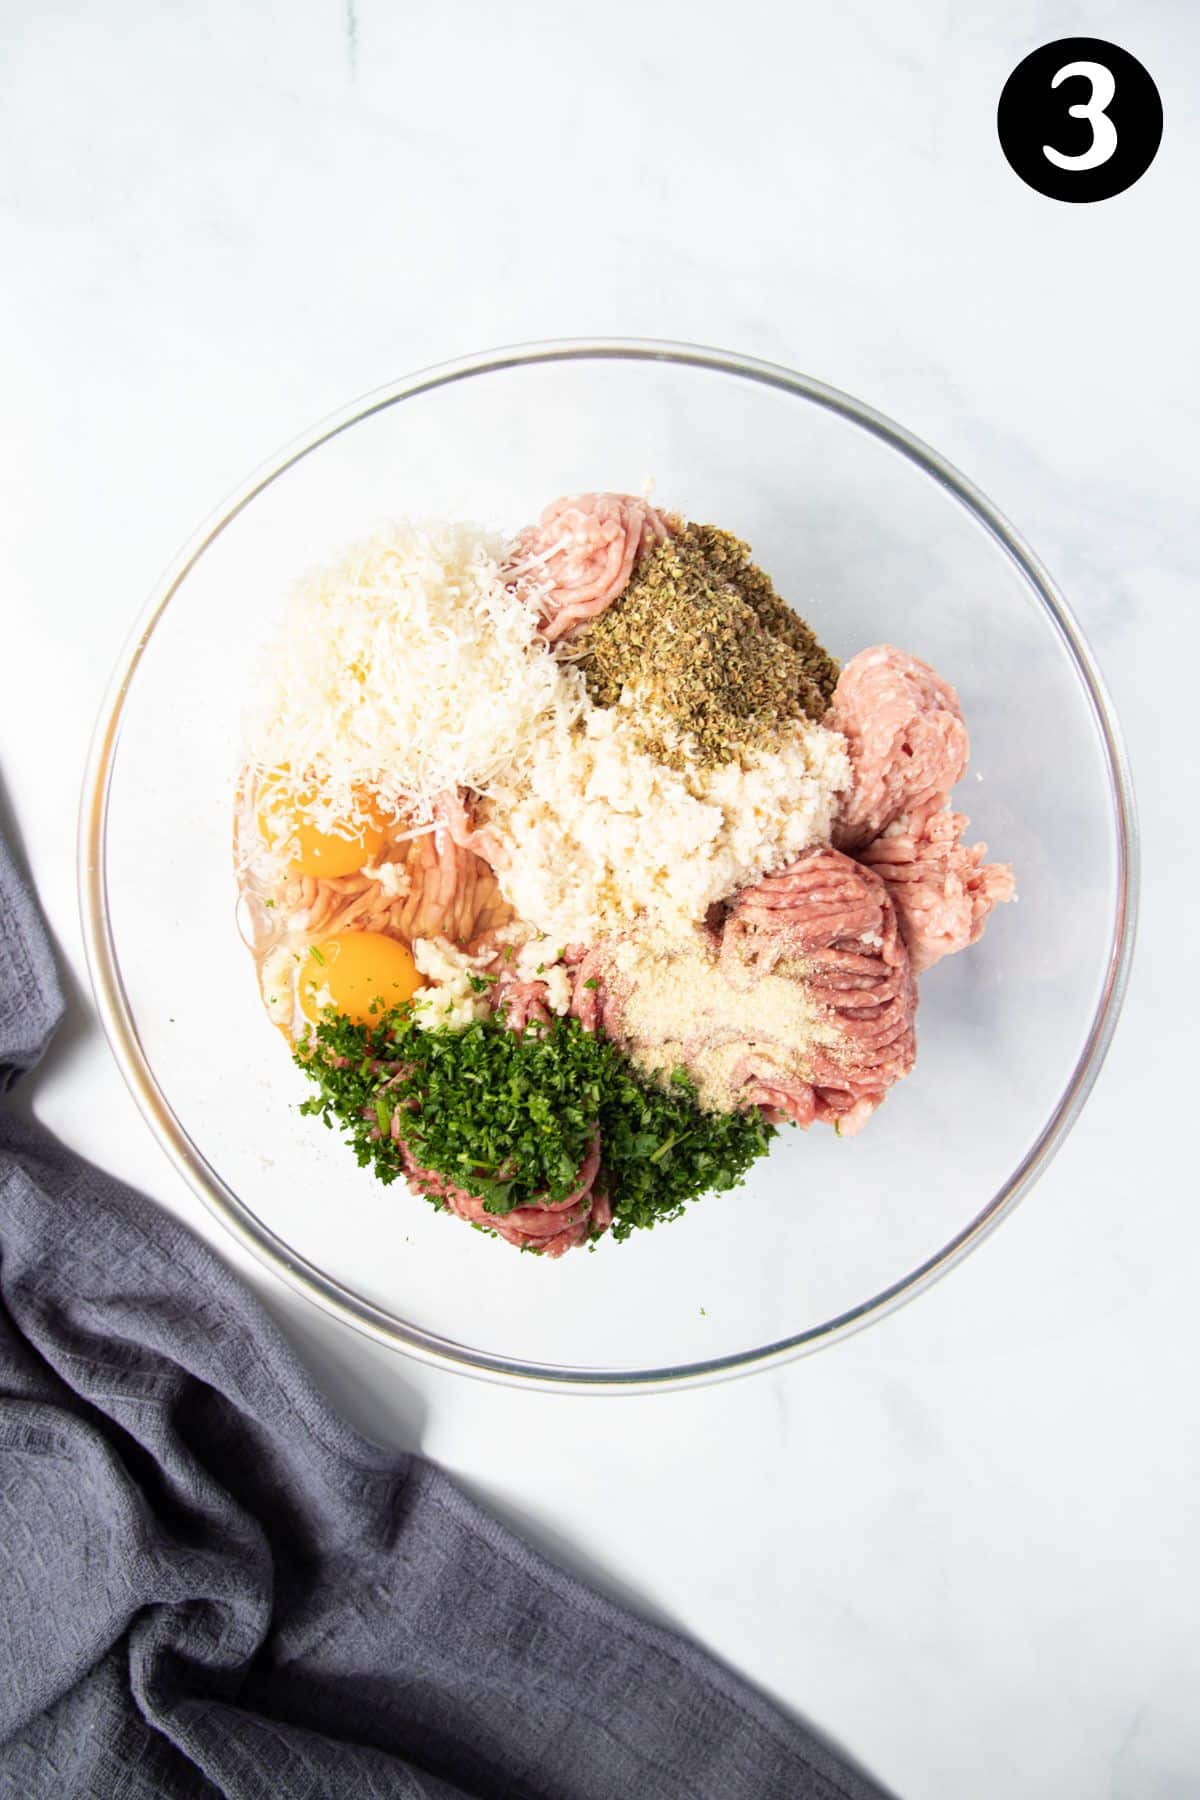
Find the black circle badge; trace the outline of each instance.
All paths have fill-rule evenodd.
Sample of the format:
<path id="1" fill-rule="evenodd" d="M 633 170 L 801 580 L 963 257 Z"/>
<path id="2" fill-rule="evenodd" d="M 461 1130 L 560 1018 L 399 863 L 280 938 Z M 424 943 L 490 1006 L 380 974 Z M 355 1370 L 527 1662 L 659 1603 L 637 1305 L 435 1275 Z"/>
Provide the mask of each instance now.
<path id="1" fill-rule="evenodd" d="M 1156 85 L 1142 63 L 1117 45 L 1097 38 L 1064 38 L 1039 47 L 1019 63 L 1005 83 L 998 105 L 997 128 L 1003 153 L 1018 176 L 1031 187 L 1052 199 L 1080 204 L 1108 199 L 1131 187 L 1148 169 L 1158 151 L 1163 129 L 1162 104 Z"/>

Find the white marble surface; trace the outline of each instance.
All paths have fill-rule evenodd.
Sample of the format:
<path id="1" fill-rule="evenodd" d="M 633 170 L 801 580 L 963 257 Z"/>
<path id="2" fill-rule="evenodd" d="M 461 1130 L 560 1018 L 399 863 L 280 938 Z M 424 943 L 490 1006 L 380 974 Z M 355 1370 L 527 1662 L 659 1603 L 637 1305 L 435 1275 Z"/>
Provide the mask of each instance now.
<path id="1" fill-rule="evenodd" d="M 714 342 L 791 363 L 869 399 L 947 452 L 1015 519 L 1059 577 L 1105 667 L 1135 761 L 1146 850 L 1142 939 L 1125 1020 L 1092 1103 L 1049 1177 L 979 1254 L 918 1304 L 848 1345 L 771 1375 L 678 1397 L 612 1401 L 521 1395 L 412 1367 L 313 1313 L 255 1265 L 245 1268 L 333 1397 L 370 1432 L 438 1457 L 508 1520 L 608 1589 L 686 1629 L 853 1751 L 908 1800 L 1181 1800 L 1200 1791 L 1200 1662 L 1195 1629 L 1200 1254 L 1191 1091 L 1196 840 L 1185 783 L 1195 771 L 1195 464 L 1200 414 L 1194 347 L 1197 18 L 1174 0 L 813 8 L 707 1 L 586 11 L 558 6 L 401 8 L 379 0 L 209 0 L 188 8 L 57 0 L 0 18 L 0 354 L 5 402 L 0 757 L 4 824 L 16 827 L 71 975 L 72 1015 L 31 1102 L 63 1136 L 214 1236 L 221 1234 L 151 1142 L 98 1033 L 85 992 L 74 887 L 74 819 L 85 748 L 109 667 L 150 582 L 189 530 L 255 462 L 341 401 L 413 366 L 492 344 L 542 336 L 633 333 Z M 1065 208 L 1025 190 L 1000 158 L 992 121 L 1002 80 L 1027 49 L 1070 31 L 1108 35 L 1144 59 L 1162 90 L 1167 128 L 1158 163 L 1135 190 L 1097 207 Z"/>

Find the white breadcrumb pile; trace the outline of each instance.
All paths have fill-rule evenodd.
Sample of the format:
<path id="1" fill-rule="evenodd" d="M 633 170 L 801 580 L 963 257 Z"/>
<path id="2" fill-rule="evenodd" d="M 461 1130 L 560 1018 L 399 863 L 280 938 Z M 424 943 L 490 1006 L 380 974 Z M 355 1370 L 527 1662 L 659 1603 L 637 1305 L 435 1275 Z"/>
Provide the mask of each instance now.
<path id="1" fill-rule="evenodd" d="M 681 770 L 665 765 L 637 747 L 646 714 L 628 694 L 612 709 L 585 702 L 576 718 L 562 708 L 525 742 L 510 768 L 495 779 L 479 817 L 508 853 L 498 872 L 502 893 L 520 917 L 561 941 L 589 943 L 641 920 L 675 936 L 703 918 L 712 904 L 785 863 L 811 844 L 829 840 L 839 793 L 850 784 L 851 771 L 844 737 L 823 727 L 798 720 L 775 749 L 711 768 L 689 759 Z"/>
<path id="2" fill-rule="evenodd" d="M 428 820 L 437 795 L 462 788 L 486 791 L 493 780 L 560 712 L 578 710 L 580 686 L 565 679 L 536 632 L 536 615 L 498 579 L 505 540 L 473 524 L 436 521 L 391 523 L 309 574 L 292 591 L 280 630 L 268 649 L 262 680 L 246 724 L 249 761 L 260 772 L 283 770 L 313 785 L 313 824 L 342 834 L 368 819 L 372 801 L 417 823 Z"/>

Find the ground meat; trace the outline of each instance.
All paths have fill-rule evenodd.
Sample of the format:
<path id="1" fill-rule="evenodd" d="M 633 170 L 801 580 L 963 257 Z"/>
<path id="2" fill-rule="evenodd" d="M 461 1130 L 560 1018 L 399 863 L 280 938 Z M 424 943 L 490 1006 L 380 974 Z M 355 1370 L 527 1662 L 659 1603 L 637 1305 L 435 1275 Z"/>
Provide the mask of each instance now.
<path id="1" fill-rule="evenodd" d="M 638 554 L 652 544 L 666 540 L 673 528 L 666 517 L 639 497 L 609 493 L 594 493 L 558 499 L 545 508 L 536 524 L 518 533 L 504 570 L 506 579 L 537 606 L 543 617 L 542 635 L 552 643 L 581 622 L 597 617 L 627 586 Z"/>
<path id="2" fill-rule="evenodd" d="M 835 826 L 834 841 L 841 849 L 856 850 L 870 842 L 903 814 L 918 824 L 925 813 L 939 809 L 966 768 L 970 743 L 955 690 L 926 664 L 890 645 L 878 645 L 860 652 L 845 665 L 838 680 L 826 724 L 845 735 L 855 778 Z"/>
<path id="3" fill-rule="evenodd" d="M 661 1053 L 667 1042 L 704 1092 L 719 1068 L 725 1097 L 716 1110 L 758 1105 L 775 1121 L 788 1120 L 807 1128 L 815 1119 L 835 1123 L 843 1136 L 859 1129 L 893 1084 L 911 1070 L 915 1056 L 916 986 L 894 908 L 882 879 L 844 854 L 821 845 L 739 893 L 714 935 L 721 972 L 731 992 L 727 1009 L 699 1009 L 685 1034 L 670 1026 L 657 1033 L 637 1024 L 619 940 L 597 943 L 575 959 L 573 1012 L 588 1029 L 601 1029 L 642 1067 L 664 1066 Z M 739 1020 L 743 1000 L 769 977 L 793 981 L 804 989 L 810 1022 L 797 1038 L 791 1029 L 774 1030 L 768 1017 L 753 1031 Z"/>
<path id="4" fill-rule="evenodd" d="M 946 955 L 976 942 L 994 905 L 1014 897 L 1013 875 L 1009 865 L 982 863 L 987 846 L 963 847 L 961 840 L 968 824 L 965 814 L 949 811 L 949 791 L 965 770 L 970 745 L 955 691 L 927 665 L 887 644 L 863 651 L 847 664 L 838 681 L 827 722 L 846 737 L 855 778 L 835 825 L 834 842 L 853 852 L 886 883 L 916 974 Z"/>
<path id="5" fill-rule="evenodd" d="M 400 930 L 406 939 L 443 935 L 455 944 L 465 944 L 507 920 L 512 914 L 501 895 L 493 872 L 481 856 L 455 842 L 449 830 L 441 826 L 412 840 L 406 864 L 412 884 L 400 917 Z"/>
<path id="6" fill-rule="evenodd" d="M 436 798 L 434 813 L 438 831 L 457 847 L 483 860 L 494 870 L 503 868 L 507 860 L 505 847 L 498 838 L 485 827 L 476 826 L 473 816 L 473 804 L 469 805 L 459 790 L 446 790 Z"/>
<path id="7" fill-rule="evenodd" d="M 522 1206 L 504 1215 L 488 1213 L 481 1200 L 423 1167 L 400 1139 L 401 1153 L 409 1181 L 417 1191 L 441 1201 L 448 1210 L 468 1222 L 493 1231 L 510 1244 L 554 1258 L 600 1234 L 611 1224 L 612 1210 L 607 1195 L 594 1189 L 600 1166 L 600 1150 L 598 1137 L 581 1169 L 576 1190 L 559 1203 Z"/>
<path id="8" fill-rule="evenodd" d="M 547 983 L 539 978 L 522 979 L 512 974 L 500 958 L 496 981 L 492 989 L 492 1001 L 496 1010 L 505 1008 L 505 1021 L 513 1031 L 522 1032 L 530 1022 L 548 1027 L 552 1016 L 548 1000 Z"/>
<path id="9" fill-rule="evenodd" d="M 875 871 L 885 883 L 897 913 L 915 974 L 947 955 L 977 942 L 994 905 L 1013 898 L 1014 882 L 1010 864 L 985 864 L 986 844 L 964 847 L 960 841 L 969 821 L 964 814 L 943 809 L 913 821 L 903 816 L 859 853 L 861 862 Z"/>
<path id="10" fill-rule="evenodd" d="M 837 1028 L 833 1043 L 814 1043 L 809 1053 L 806 1080 L 779 1069 L 769 1054 L 750 1044 L 739 1070 L 746 1098 L 773 1115 L 806 1127 L 815 1119 L 835 1122 L 843 1136 L 858 1130 L 883 1099 L 887 1089 L 909 1072 L 915 1059 L 916 986 L 892 901 L 881 878 L 831 847 L 817 847 L 737 896 L 723 931 L 722 957 L 750 972 L 792 968 Z"/>
<path id="11" fill-rule="evenodd" d="M 571 1012 L 589 1032 L 599 1030 L 620 1042 L 618 984 L 611 966 L 612 941 L 603 940 L 589 947 L 569 946 L 564 957 L 572 976 L 572 996 Z"/>
<path id="12" fill-rule="evenodd" d="M 511 919 L 511 909 L 501 894 L 493 869 L 474 849 L 464 847 L 441 822 L 435 829 L 392 843 L 381 862 L 350 875 L 334 878 L 292 877 L 282 886 L 281 905 L 292 930 L 313 937 L 351 930 L 384 932 L 411 944 L 413 938 L 443 936 L 456 944 L 465 944 Z"/>

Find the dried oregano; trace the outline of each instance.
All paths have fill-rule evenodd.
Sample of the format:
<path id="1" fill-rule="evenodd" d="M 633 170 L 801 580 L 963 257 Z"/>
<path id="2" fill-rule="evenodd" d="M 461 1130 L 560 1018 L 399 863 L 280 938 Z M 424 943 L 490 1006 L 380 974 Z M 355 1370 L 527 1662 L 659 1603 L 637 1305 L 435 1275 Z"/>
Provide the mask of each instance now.
<path id="1" fill-rule="evenodd" d="M 623 595 L 580 635 L 574 649 L 594 701 L 612 706 L 629 687 L 646 713 L 639 736 L 645 750 L 677 766 L 687 753 L 709 766 L 773 744 L 788 720 L 823 718 L 837 678 L 837 666 L 805 622 L 778 596 L 768 576 L 752 563 L 747 545 L 717 527 L 686 524 L 670 541 L 656 546 L 641 558 Z"/>

